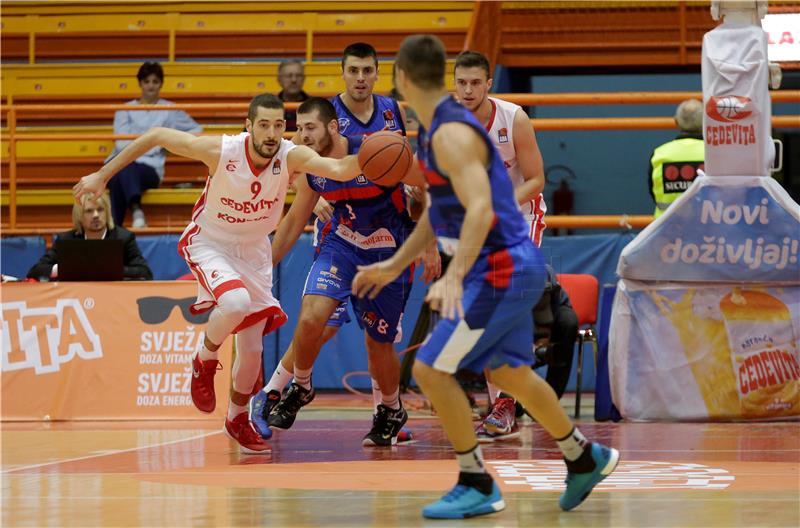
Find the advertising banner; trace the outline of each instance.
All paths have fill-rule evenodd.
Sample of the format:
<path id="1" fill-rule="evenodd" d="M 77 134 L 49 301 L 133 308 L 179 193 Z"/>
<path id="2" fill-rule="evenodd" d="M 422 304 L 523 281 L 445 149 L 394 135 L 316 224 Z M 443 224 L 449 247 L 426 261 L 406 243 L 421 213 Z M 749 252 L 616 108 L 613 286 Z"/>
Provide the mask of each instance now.
<path id="1" fill-rule="evenodd" d="M 704 108 L 705 172 L 710 175 L 768 176 L 775 152 L 771 136 L 771 103 L 768 87 L 767 35 L 762 28 L 756 25 L 743 25 L 727 21 L 704 35 L 701 68 Z"/>
<path id="2" fill-rule="evenodd" d="M 772 419 L 800 416 L 800 286 L 732 285 L 697 285 L 677 284 L 655 285 L 622 279 L 618 287 L 611 326 L 609 364 L 613 401 L 625 418 L 643 420 Z"/>
<path id="3" fill-rule="evenodd" d="M 197 285 L 191 281 L 170 282 L 42 283 L 8 283 L 2 286 L 2 398 L 1 415 L 3 420 L 204 419 L 210 416 L 197 411 L 191 402 L 190 383 L 192 374 L 191 357 L 202 344 L 208 314 L 192 315 L 188 308 L 196 298 Z M 215 379 L 219 404 L 213 416 L 223 417 L 230 384 L 229 372 L 221 372 Z M 228 339 L 220 350 L 221 363 L 230 366 L 232 340 Z"/>
<path id="4" fill-rule="evenodd" d="M 622 252 L 617 271 L 621 278 L 648 281 L 722 282 L 800 283 L 800 208 L 777 182 L 769 177 L 701 176 L 664 214 L 642 231 Z"/>

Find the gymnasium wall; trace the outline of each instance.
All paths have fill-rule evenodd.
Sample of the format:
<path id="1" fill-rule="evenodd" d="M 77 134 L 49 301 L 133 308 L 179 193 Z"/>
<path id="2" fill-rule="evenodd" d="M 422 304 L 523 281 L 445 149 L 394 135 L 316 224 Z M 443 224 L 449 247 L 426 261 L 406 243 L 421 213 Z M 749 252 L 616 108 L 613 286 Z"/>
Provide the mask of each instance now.
<path id="1" fill-rule="evenodd" d="M 565 177 L 574 193 L 574 214 L 652 214 L 654 206 L 648 192 L 647 168 L 654 148 L 674 138 L 679 132 L 674 130 L 569 131 L 543 131 L 536 134 L 548 176 L 544 194 L 548 205 L 552 204 L 552 193 Z M 518 90 L 540 93 L 701 91 L 700 73 L 679 73 L 620 75 L 535 75 L 521 79 L 518 73 L 499 66 L 494 73 L 495 83 L 492 91 L 509 93 L 516 86 Z M 529 110 L 532 118 L 608 117 L 661 117 L 674 115 L 676 105 L 625 105 L 539 106 Z M 797 113 L 791 104 L 774 104 L 773 115 Z M 793 85 L 798 72 L 785 72 L 783 85 L 788 87 Z M 786 174 L 787 181 L 800 180 L 800 174 Z M 559 165 L 567 167 L 574 173 L 574 178 L 563 169 Z"/>

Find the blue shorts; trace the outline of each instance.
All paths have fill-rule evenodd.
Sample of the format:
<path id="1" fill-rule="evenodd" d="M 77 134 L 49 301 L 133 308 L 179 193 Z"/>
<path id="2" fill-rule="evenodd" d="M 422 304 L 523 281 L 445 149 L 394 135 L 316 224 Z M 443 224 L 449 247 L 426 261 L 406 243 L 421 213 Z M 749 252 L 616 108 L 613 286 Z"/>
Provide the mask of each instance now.
<path id="1" fill-rule="evenodd" d="M 533 343 L 533 324 L 531 312 L 541 295 L 545 284 L 546 272 L 544 260 L 529 239 L 519 244 L 479 258 L 465 279 L 462 300 L 465 315 L 463 319 L 439 319 L 430 336 L 417 353 L 416 359 L 438 370 L 451 373 L 464 368 L 480 373 L 486 367 L 494 369 L 504 365 L 515 367 L 534 364 Z"/>
<path id="2" fill-rule="evenodd" d="M 338 305 L 334 312 L 331 316 L 326 323 L 326 326 L 341 328 L 345 324 L 349 323 L 351 320 L 347 308 L 348 302 L 349 301 L 345 300 Z"/>
<path id="3" fill-rule="evenodd" d="M 336 299 L 341 302 L 334 315 L 328 322 L 328 326 L 337 326 L 332 320 L 346 304 L 349 298 L 352 302 L 352 307 L 359 325 L 363 329 L 376 341 L 393 343 L 398 333 L 399 325 L 412 285 L 413 269 L 407 269 L 393 282 L 384 287 L 374 300 L 352 297 L 351 285 L 359 265 L 368 265 L 388 259 L 394 254 L 395 250 L 373 250 L 367 251 L 352 247 L 347 243 L 330 236 L 320 247 L 316 258 L 309 272 L 304 290 L 304 295 L 320 295 Z"/>

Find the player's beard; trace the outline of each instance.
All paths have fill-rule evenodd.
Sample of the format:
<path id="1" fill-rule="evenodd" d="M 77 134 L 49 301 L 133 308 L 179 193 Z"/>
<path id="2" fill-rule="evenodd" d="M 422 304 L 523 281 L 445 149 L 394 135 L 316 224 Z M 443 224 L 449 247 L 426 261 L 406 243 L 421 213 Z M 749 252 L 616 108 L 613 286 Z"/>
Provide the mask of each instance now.
<path id="1" fill-rule="evenodd" d="M 333 149 L 334 142 L 333 144 L 334 139 L 331 133 L 326 131 L 325 135 L 319 142 L 318 148 L 316 150 L 319 155 L 327 158 Z"/>
<path id="2" fill-rule="evenodd" d="M 281 142 L 276 142 L 275 146 L 270 146 L 263 143 L 257 143 L 253 140 L 251 135 L 251 139 L 253 146 L 254 150 L 258 153 L 258 155 L 264 158 L 272 158 L 277 152 L 279 148 Z"/>

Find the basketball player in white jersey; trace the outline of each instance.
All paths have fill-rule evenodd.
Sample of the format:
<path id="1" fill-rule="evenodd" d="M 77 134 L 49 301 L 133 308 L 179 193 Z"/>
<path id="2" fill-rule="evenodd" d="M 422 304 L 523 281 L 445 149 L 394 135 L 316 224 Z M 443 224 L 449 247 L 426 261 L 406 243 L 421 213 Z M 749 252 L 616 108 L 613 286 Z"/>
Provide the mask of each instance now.
<path id="1" fill-rule="evenodd" d="M 308 172 L 339 181 L 351 180 L 361 173 L 355 155 L 336 160 L 321 157 L 311 148 L 282 139 L 285 123 L 283 102 L 272 94 L 262 94 L 252 99 L 246 121 L 246 132 L 233 136 L 196 136 L 172 129 L 153 128 L 138 138 L 99 171 L 82 178 L 72 190 L 77 201 L 87 194 L 94 198 L 102 193 L 108 180 L 129 163 L 152 148 L 161 147 L 177 154 L 203 162 L 210 170 L 204 191 L 194 207 L 191 220 L 180 239 L 178 249 L 198 281 L 198 298 L 191 311 L 199 313 L 213 308 L 206 328 L 204 346 L 193 359 L 192 400 L 199 410 L 209 413 L 215 409 L 216 401 L 213 379 L 219 364 L 217 351 L 229 334 L 237 333 L 237 355 L 233 368 L 233 388 L 224 429 L 229 436 L 239 442 L 244 452 L 262 452 L 269 447 L 250 424 L 246 407 L 260 370 L 262 351 L 262 336 L 286 322 L 286 316 L 272 295 L 272 267 L 269 234 L 275 230 L 282 213 L 288 184 L 296 174 Z"/>
<path id="2" fill-rule="evenodd" d="M 544 217 L 546 207 L 542 194 L 545 182 L 542 158 L 536 140 L 534 130 L 528 116 L 520 106 L 488 96 L 492 83 L 489 60 L 483 55 L 473 51 L 464 51 L 457 56 L 454 73 L 456 90 L 459 101 L 470 110 L 480 123 L 484 125 L 491 139 L 501 156 L 515 189 L 515 197 L 530 227 L 529 235 L 538 248 L 541 243 L 541 237 L 545 228 Z M 512 439 L 520 436 L 515 416 L 515 403 L 513 398 L 498 397 L 499 392 L 487 377 L 487 382 L 491 406 L 488 416 L 477 432 L 479 440 L 483 442 Z"/>

